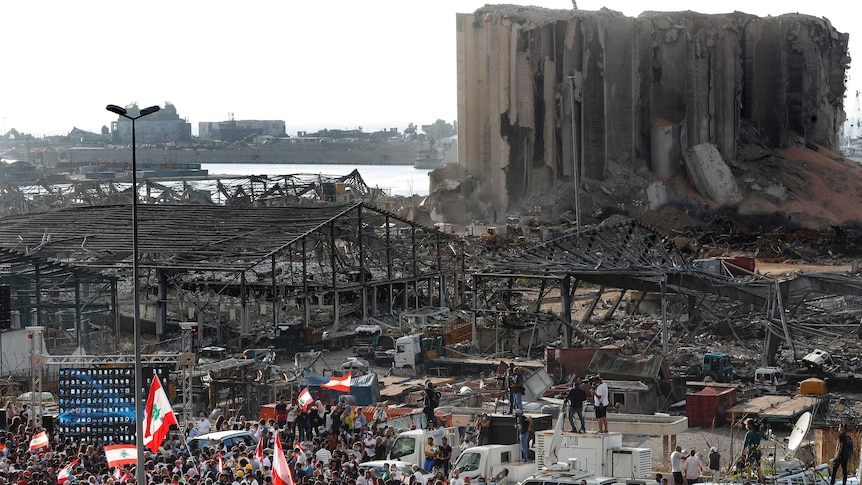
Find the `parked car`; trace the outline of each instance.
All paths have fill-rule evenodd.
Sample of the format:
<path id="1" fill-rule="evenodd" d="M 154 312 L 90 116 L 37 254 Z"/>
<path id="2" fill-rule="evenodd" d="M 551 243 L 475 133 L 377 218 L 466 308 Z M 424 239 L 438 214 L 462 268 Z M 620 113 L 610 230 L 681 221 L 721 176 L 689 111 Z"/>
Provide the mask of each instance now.
<path id="1" fill-rule="evenodd" d="M 390 464 L 390 470 L 396 468 L 406 476 L 410 476 L 413 472 L 412 468 L 413 464 L 405 461 L 389 460 L 375 460 L 364 462 L 359 464 L 360 471 L 364 472 L 369 469 L 374 470 L 375 478 L 381 478 L 383 475 L 383 464 Z M 423 477 L 423 481 L 432 475 L 424 470 L 419 470 Z"/>
<path id="2" fill-rule="evenodd" d="M 242 442 L 251 447 L 258 445 L 251 432 L 243 430 L 230 430 L 224 431 L 214 432 L 196 436 L 188 439 L 187 444 L 191 451 L 205 447 L 215 448 L 218 442 L 223 443 L 228 451 L 234 446 Z"/>

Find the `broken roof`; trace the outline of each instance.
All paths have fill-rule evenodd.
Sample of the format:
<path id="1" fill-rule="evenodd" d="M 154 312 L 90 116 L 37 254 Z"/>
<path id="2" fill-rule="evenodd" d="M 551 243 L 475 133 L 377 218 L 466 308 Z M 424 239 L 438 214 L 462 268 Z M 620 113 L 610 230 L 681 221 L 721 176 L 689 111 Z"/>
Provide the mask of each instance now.
<path id="1" fill-rule="evenodd" d="M 414 223 L 363 204 L 298 205 L 275 207 L 238 207 L 188 205 L 142 204 L 138 206 L 138 241 L 141 267 L 162 269 L 240 271 L 248 269 L 306 238 L 315 241 L 320 238 L 313 231 L 323 228 L 336 234 L 355 238 L 359 233 L 357 227 L 372 223 L 378 218 L 384 217 L 417 227 Z M 0 226 L 0 247 L 10 251 L 93 268 L 118 268 L 131 266 L 132 238 L 132 205 L 113 205 L 109 206 L 73 207 L 39 213 L 7 217 Z M 433 229 L 425 229 L 425 233 L 434 233 Z"/>

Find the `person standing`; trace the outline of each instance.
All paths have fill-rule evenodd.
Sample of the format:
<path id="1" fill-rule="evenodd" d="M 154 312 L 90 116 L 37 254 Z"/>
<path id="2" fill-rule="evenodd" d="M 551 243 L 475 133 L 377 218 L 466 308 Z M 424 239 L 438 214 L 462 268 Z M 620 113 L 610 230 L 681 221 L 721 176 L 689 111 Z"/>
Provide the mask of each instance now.
<path id="1" fill-rule="evenodd" d="M 762 455 L 761 448 L 761 440 L 767 437 L 762 433 L 757 424 L 753 419 L 748 419 L 746 424 L 748 429 L 744 439 L 743 447 L 745 454 L 745 462 L 754 469 L 759 469 Z"/>
<path id="2" fill-rule="evenodd" d="M 713 482 L 718 482 L 720 477 L 720 466 L 721 456 L 716 446 L 712 446 L 709 453 L 708 458 L 708 468 L 712 474 Z"/>
<path id="3" fill-rule="evenodd" d="M 852 440 L 847 433 L 844 423 L 840 423 L 838 427 L 839 434 L 838 436 L 835 455 L 832 461 L 833 465 L 830 482 L 830 485 L 834 485 L 837 471 L 840 465 L 842 471 L 842 484 L 846 485 L 847 481 L 847 464 L 852 455 L 853 449 L 853 445 Z"/>
<path id="4" fill-rule="evenodd" d="M 682 471 L 682 467 L 683 455 L 681 446 L 677 445 L 674 452 L 670 453 L 670 458 L 672 473 L 674 481 L 674 485 L 683 485 L 684 481 Z"/>
<path id="5" fill-rule="evenodd" d="M 509 409 L 508 414 L 512 414 L 514 407 L 514 397 L 512 388 L 512 384 L 515 378 L 515 368 L 514 363 L 510 362 L 506 371 L 505 377 L 505 381 L 508 393 Z"/>
<path id="6" fill-rule="evenodd" d="M 297 420 L 299 413 L 299 407 L 296 398 L 292 398 L 290 403 L 287 408 L 287 427 L 290 433 L 293 437 L 297 437 Z"/>
<path id="7" fill-rule="evenodd" d="M 207 418 L 202 411 L 199 415 L 199 419 L 196 426 L 200 433 L 201 434 L 205 434 L 209 433 L 212 426 L 211 422 Z"/>
<path id="8" fill-rule="evenodd" d="M 374 412 L 373 417 L 376 429 L 379 430 L 385 428 L 388 417 L 386 412 L 381 404 L 378 404 Z"/>
<path id="9" fill-rule="evenodd" d="M 517 366 L 514 370 L 514 379 L 510 385 L 511 395 L 514 401 L 514 409 L 520 410 L 523 415 L 524 410 L 523 403 L 523 396 L 525 392 L 525 378 L 523 374 L 523 368 Z"/>
<path id="10" fill-rule="evenodd" d="M 522 410 L 518 409 L 515 409 L 516 422 L 516 426 L 519 436 L 522 450 L 521 451 L 522 456 L 521 461 L 525 462 L 529 460 L 529 442 L 530 432 L 532 428 L 532 420 L 528 416 L 524 415 Z"/>
<path id="11" fill-rule="evenodd" d="M 429 429 L 433 429 L 433 427 L 436 422 L 434 411 L 439 403 L 439 401 L 436 389 L 434 389 L 433 384 L 429 379 L 425 386 L 423 400 L 423 409 L 426 419 L 426 427 Z"/>
<path id="12" fill-rule="evenodd" d="M 568 412 L 568 419 L 570 423 L 572 431 L 583 433 L 585 432 L 585 422 L 583 414 L 583 403 L 587 398 L 586 391 L 581 387 L 582 383 L 580 379 L 576 377 L 573 388 L 567 393 L 564 403 L 568 403 L 569 407 Z M 580 422 L 580 428 L 576 427 L 573 419 L 575 414 L 578 415 Z"/>
<path id="13" fill-rule="evenodd" d="M 607 414 L 607 407 L 609 404 L 608 387 L 599 374 L 595 378 L 591 392 L 594 399 L 595 413 L 598 424 L 598 433 L 601 434 L 608 433 Z"/>
<path id="14" fill-rule="evenodd" d="M 444 439 L 446 435 L 446 432 L 442 420 L 437 423 L 435 428 L 431 431 L 431 436 L 433 439 L 436 446 L 442 446 Z"/>
<path id="15" fill-rule="evenodd" d="M 442 471 L 444 476 L 448 477 L 450 469 L 451 464 L 452 452 L 453 450 L 451 446 L 448 442 L 448 438 L 444 436 L 442 439 L 442 444 L 439 446 L 437 466 L 439 466 Z"/>
<path id="16" fill-rule="evenodd" d="M 485 445 L 489 444 L 490 420 L 488 413 L 484 412 L 479 418 L 477 423 L 478 433 L 478 445 Z"/>
<path id="17" fill-rule="evenodd" d="M 278 425 L 279 430 L 283 429 L 287 422 L 288 407 L 283 396 L 279 400 L 275 407 L 275 415 L 276 421 Z"/>
<path id="18" fill-rule="evenodd" d="M 424 450 L 424 455 L 425 459 L 423 469 L 429 472 L 433 469 L 436 458 L 437 459 L 439 451 L 438 447 L 434 443 L 433 438 L 429 436 L 426 444 Z"/>
<path id="19" fill-rule="evenodd" d="M 684 475 L 686 480 L 686 485 L 692 485 L 699 482 L 701 473 L 704 465 L 696 455 L 696 449 L 691 449 L 689 455 L 685 460 L 683 464 Z"/>
<path id="20" fill-rule="evenodd" d="M 460 470 L 457 468 L 452 471 L 453 476 L 452 477 L 449 481 L 449 485 L 465 485 L 465 481 L 464 479 L 460 477 Z"/>

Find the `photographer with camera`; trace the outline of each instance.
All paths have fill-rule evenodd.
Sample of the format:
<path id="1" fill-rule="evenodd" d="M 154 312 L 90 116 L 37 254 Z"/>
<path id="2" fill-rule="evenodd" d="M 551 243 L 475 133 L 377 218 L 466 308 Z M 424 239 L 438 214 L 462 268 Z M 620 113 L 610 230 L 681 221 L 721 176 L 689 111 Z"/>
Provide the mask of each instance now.
<path id="1" fill-rule="evenodd" d="M 525 378 L 523 375 L 523 370 L 520 366 L 513 369 L 513 375 L 510 379 L 509 383 L 510 391 L 510 407 L 515 410 L 519 410 L 523 413 L 524 410 L 523 405 L 523 395 L 525 392 Z"/>
<path id="2" fill-rule="evenodd" d="M 608 433 L 607 414 L 607 406 L 609 405 L 608 388 L 600 375 L 596 375 L 591 383 L 591 394 L 594 399 L 595 413 L 598 423 L 598 434 L 604 434 Z"/>

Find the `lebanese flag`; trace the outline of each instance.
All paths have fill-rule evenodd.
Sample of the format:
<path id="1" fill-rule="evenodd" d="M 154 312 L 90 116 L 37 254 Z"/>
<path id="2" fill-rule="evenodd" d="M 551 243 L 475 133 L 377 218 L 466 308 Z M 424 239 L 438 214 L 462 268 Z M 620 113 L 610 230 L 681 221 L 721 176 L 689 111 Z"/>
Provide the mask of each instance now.
<path id="1" fill-rule="evenodd" d="M 275 442 L 274 461 L 272 477 L 273 477 L 273 485 L 294 485 L 291 469 L 287 461 L 277 432 L 275 436 Z"/>
<path id="2" fill-rule="evenodd" d="M 157 375 L 154 374 L 150 388 L 145 410 L 146 416 L 144 439 L 144 445 L 150 449 L 153 453 L 157 453 L 160 446 L 163 442 L 168 433 L 170 426 L 179 424 L 173 411 L 169 400 L 165 392 Z"/>
<path id="3" fill-rule="evenodd" d="M 263 462 L 263 457 L 264 457 L 263 453 L 264 445 L 263 446 L 264 436 L 262 432 L 259 441 L 255 450 L 255 456 L 257 460 L 261 463 Z"/>
<path id="4" fill-rule="evenodd" d="M 219 452 L 218 458 L 217 471 L 220 473 L 224 472 L 225 467 L 224 464 L 223 457 L 221 452 Z"/>
<path id="5" fill-rule="evenodd" d="M 79 461 L 81 459 L 77 458 L 68 465 L 60 470 L 57 477 L 57 484 L 63 484 L 71 475 L 72 471 Z"/>
<path id="6" fill-rule="evenodd" d="M 44 430 L 34 435 L 29 444 L 29 450 L 34 451 L 49 445 L 50 441 L 47 432 Z"/>
<path id="7" fill-rule="evenodd" d="M 137 464 L 137 451 L 135 445 L 105 445 L 104 449 L 107 461 L 109 467 L 117 467 L 128 464 Z"/>
<path id="8" fill-rule="evenodd" d="M 130 477 L 129 472 L 123 470 L 118 466 L 112 476 L 116 482 L 124 483 L 127 482 Z"/>
<path id="9" fill-rule="evenodd" d="M 299 448 L 300 452 L 300 453 L 304 454 L 306 453 L 306 449 L 303 447 L 301 442 L 300 441 L 296 441 L 296 447 Z M 299 460 L 299 453 L 294 453 L 294 457 L 298 460 Z"/>
<path id="10" fill-rule="evenodd" d="M 329 382 L 321 385 L 321 387 L 327 388 L 338 391 L 346 392 L 350 392 L 351 381 L 351 377 L 352 371 L 349 371 L 345 376 L 337 378 L 335 377 L 331 378 Z"/>
<path id="11" fill-rule="evenodd" d="M 297 401 L 303 410 L 305 410 L 313 403 L 313 399 L 308 390 L 308 388 L 304 388 L 300 393 Z"/>

